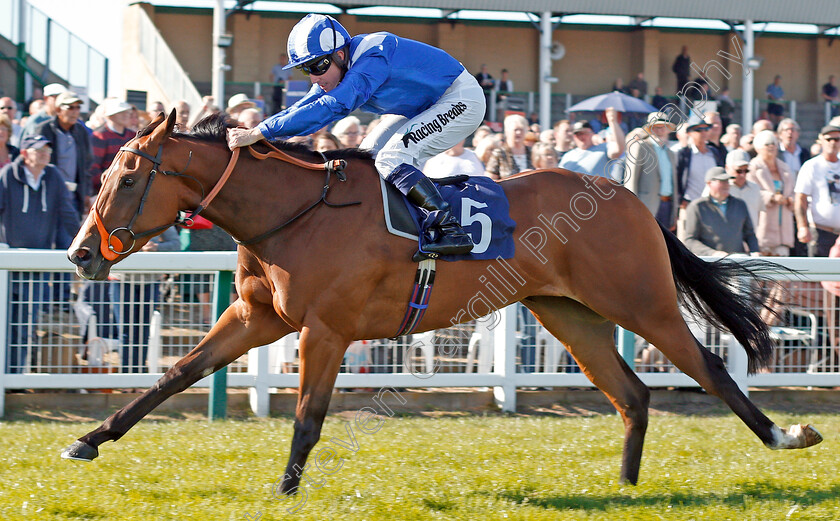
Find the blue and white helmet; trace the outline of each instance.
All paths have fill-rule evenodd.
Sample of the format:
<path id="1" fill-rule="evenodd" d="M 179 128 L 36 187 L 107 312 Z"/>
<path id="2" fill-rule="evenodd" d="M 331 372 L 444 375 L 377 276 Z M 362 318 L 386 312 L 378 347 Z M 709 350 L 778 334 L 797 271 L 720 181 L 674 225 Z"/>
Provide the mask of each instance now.
<path id="1" fill-rule="evenodd" d="M 349 43 L 350 35 L 340 23 L 330 16 L 319 14 L 309 14 L 294 26 L 288 38 L 287 51 L 289 62 L 284 69 L 300 66 L 312 59 L 331 54 Z"/>

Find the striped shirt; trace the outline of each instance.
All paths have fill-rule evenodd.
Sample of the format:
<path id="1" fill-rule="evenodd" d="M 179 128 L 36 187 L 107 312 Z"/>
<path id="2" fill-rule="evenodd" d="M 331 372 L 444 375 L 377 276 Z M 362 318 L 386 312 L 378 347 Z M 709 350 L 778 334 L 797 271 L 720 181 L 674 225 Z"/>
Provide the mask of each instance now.
<path id="1" fill-rule="evenodd" d="M 119 151 L 120 147 L 127 143 L 133 136 L 130 130 L 125 129 L 121 135 L 105 125 L 92 133 L 93 162 L 91 166 L 91 176 L 93 187 L 93 193 L 98 195 L 101 185 L 101 176 L 109 167 L 114 158 Z"/>

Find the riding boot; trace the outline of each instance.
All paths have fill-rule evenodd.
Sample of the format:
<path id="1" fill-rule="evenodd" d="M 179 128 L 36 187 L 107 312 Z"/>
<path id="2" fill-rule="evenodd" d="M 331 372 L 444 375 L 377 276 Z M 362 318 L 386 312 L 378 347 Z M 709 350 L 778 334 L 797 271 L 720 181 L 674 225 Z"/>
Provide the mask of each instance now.
<path id="1" fill-rule="evenodd" d="M 433 182 L 429 179 L 424 177 L 408 191 L 407 197 L 411 203 L 429 212 L 437 212 L 437 217 L 432 225 L 439 233 L 432 243 L 424 245 L 424 252 L 440 255 L 457 255 L 470 253 L 474 245 L 470 235 L 465 232 L 457 220 L 451 213 L 449 203 L 442 198 Z"/>
<path id="2" fill-rule="evenodd" d="M 431 221 L 427 228 L 434 233 L 429 241 L 422 244 L 422 251 L 416 253 L 413 260 L 417 261 L 426 258 L 435 258 L 441 255 L 457 255 L 469 253 L 474 245 L 469 234 L 465 232 L 456 219 L 451 215 L 450 206 L 441 196 L 433 182 L 418 169 L 412 165 L 404 163 L 395 169 L 386 179 L 405 195 L 410 202 L 418 207 L 427 211 L 430 215 L 427 222 Z"/>

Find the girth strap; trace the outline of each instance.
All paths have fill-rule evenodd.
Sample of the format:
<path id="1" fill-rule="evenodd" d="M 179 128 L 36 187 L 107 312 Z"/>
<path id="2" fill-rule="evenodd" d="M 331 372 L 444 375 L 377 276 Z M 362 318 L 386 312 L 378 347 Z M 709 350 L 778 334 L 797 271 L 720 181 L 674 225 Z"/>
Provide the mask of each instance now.
<path id="1" fill-rule="evenodd" d="M 427 309 L 435 279 L 436 267 L 436 263 L 434 259 L 427 259 L 419 262 L 415 278 L 415 282 L 404 318 L 397 333 L 392 339 L 412 333 L 417 328 Z"/>

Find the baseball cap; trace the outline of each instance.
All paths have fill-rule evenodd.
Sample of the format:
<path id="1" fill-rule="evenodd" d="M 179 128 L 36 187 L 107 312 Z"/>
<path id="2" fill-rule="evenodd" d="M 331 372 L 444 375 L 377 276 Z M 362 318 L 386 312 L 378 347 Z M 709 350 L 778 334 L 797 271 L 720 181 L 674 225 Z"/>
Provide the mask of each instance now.
<path id="1" fill-rule="evenodd" d="M 254 107 L 257 105 L 249 99 L 247 95 L 243 93 L 239 93 L 231 97 L 228 102 L 227 106 L 227 110 L 230 110 L 238 106 L 242 105 L 247 104 L 244 108 Z"/>
<path id="2" fill-rule="evenodd" d="M 43 87 L 42 92 L 45 97 L 52 96 L 56 96 L 66 91 L 67 90 L 65 86 L 59 83 L 52 83 Z"/>
<path id="3" fill-rule="evenodd" d="M 124 101 L 120 100 L 116 98 L 107 98 L 102 104 L 102 112 L 106 117 L 111 116 L 118 114 L 127 110 L 131 110 L 133 107 Z"/>
<path id="4" fill-rule="evenodd" d="M 84 100 L 80 99 L 76 93 L 71 91 L 64 91 L 57 96 L 55 102 L 57 106 L 67 105 L 71 105 L 77 103 L 82 103 Z"/>
<path id="5" fill-rule="evenodd" d="M 750 160 L 749 154 L 744 150 L 736 149 L 729 152 L 726 157 L 726 165 L 732 167 L 737 167 L 749 164 Z"/>
<path id="6" fill-rule="evenodd" d="M 24 138 L 21 142 L 20 150 L 35 149 L 40 149 L 46 146 L 51 146 L 51 143 L 48 139 L 41 135 L 32 135 Z"/>
<path id="7" fill-rule="evenodd" d="M 708 170 L 705 175 L 705 181 L 709 182 L 713 180 L 729 180 L 733 178 L 723 167 L 713 167 Z"/>
<path id="8" fill-rule="evenodd" d="M 593 126 L 587 121 L 578 121 L 574 123 L 572 129 L 572 133 L 574 134 L 587 129 L 591 131 Z"/>
<path id="9" fill-rule="evenodd" d="M 827 133 L 836 132 L 840 132 L 840 127 L 832 125 L 825 125 L 820 131 L 820 135 L 829 134 Z"/>
<path id="10" fill-rule="evenodd" d="M 107 98 L 103 103 L 103 112 L 104 116 L 109 117 L 122 112 L 133 109 L 132 105 L 131 105 L 124 101 L 120 100 L 116 98 Z"/>

